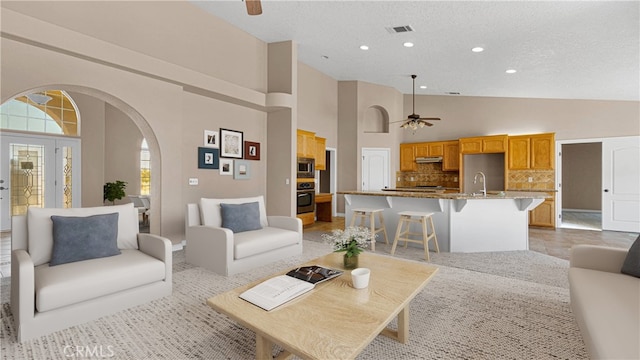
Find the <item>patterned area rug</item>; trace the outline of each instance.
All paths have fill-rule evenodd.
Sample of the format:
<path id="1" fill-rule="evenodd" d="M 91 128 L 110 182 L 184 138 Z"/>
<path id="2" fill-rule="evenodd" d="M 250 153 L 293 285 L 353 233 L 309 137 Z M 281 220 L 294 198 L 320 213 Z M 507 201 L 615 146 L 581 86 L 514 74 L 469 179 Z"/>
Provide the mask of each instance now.
<path id="1" fill-rule="evenodd" d="M 566 282 L 567 262 L 534 252 L 510 252 L 505 253 L 463 254 L 432 254 L 431 263 L 439 265 L 440 271 L 410 305 L 410 340 L 404 345 L 383 336 L 379 336 L 360 354 L 359 359 L 556 359 L 587 359 L 586 350 L 568 303 L 569 294 Z M 174 252 L 174 286 L 172 295 L 125 311 L 23 343 L 17 343 L 10 306 L 3 302 L 1 310 L 1 350 L 3 359 L 68 359 L 71 351 L 80 347 L 100 350 L 104 356 L 116 359 L 246 359 L 255 357 L 255 338 L 253 333 L 211 309 L 205 303 L 206 298 L 242 285 L 254 279 L 256 273 L 268 275 L 330 252 L 330 247 L 318 241 L 305 241 L 302 255 L 262 267 L 253 272 L 227 277 L 184 263 L 184 251 Z M 424 262 L 422 249 L 402 248 L 397 251 L 396 256 Z M 386 250 L 382 244 L 376 252 L 384 254 Z"/>

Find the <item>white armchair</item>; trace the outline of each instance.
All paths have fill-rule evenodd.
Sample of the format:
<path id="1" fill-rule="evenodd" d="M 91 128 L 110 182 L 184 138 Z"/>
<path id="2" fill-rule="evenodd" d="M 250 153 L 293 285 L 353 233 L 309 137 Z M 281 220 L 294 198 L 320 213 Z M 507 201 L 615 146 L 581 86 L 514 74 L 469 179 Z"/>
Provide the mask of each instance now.
<path id="1" fill-rule="evenodd" d="M 302 253 L 302 223 L 300 219 L 294 217 L 278 216 L 267 216 L 263 196 L 248 198 L 218 199 L 201 199 L 199 204 L 188 204 L 185 221 L 186 227 L 186 261 L 191 264 L 203 267 L 223 275 L 232 275 L 238 273 L 288 257 Z M 222 217 L 220 204 L 244 204 L 258 202 L 261 229 L 234 233 L 231 229 L 222 227 Z"/>
<path id="2" fill-rule="evenodd" d="M 55 208 L 30 208 L 27 215 L 12 217 L 12 258 L 11 305 L 19 341 L 24 341 L 91 320 L 171 294 L 172 290 L 172 245 L 168 239 L 155 235 L 138 233 L 138 214 L 131 204 L 88 208 L 59 209 Z M 53 265 L 52 256 L 54 243 L 52 215 L 81 218 L 118 212 L 117 231 L 117 248 L 121 254 Z"/>

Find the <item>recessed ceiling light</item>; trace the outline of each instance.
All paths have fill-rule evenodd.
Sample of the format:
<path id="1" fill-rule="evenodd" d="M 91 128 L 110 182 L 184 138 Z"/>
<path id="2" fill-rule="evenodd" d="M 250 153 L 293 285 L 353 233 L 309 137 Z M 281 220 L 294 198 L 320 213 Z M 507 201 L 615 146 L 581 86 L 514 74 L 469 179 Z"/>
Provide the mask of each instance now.
<path id="1" fill-rule="evenodd" d="M 472 47 L 472 52 L 480 52 L 484 51 L 484 48 L 480 47 L 474 47 L 473 49 Z"/>
<path id="2" fill-rule="evenodd" d="M 421 89 L 425 89 L 428 87 L 425 85 L 421 85 L 420 87 Z"/>
<path id="3" fill-rule="evenodd" d="M 509 69 L 505 71 L 507 72 L 505 73 L 512 74 L 518 72 L 514 69 Z"/>
<path id="4" fill-rule="evenodd" d="M 366 45 L 361 45 L 360 48 L 362 50 L 367 50 L 370 48 Z"/>
<path id="5" fill-rule="evenodd" d="M 412 47 L 415 45 L 411 42 L 405 42 L 403 45 L 403 46 L 408 47 Z"/>

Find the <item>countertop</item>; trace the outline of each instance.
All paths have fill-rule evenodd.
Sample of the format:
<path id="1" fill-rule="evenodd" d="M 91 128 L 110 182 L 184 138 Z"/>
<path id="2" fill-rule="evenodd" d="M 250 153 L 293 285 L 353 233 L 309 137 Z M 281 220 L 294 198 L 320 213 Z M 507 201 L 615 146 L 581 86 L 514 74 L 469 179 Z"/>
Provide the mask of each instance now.
<path id="1" fill-rule="evenodd" d="M 527 198 L 542 199 L 551 197 L 542 191 L 532 192 L 534 191 L 506 191 L 502 193 L 498 192 L 489 191 L 486 196 L 461 193 L 440 193 L 429 191 L 427 192 L 402 189 L 395 189 L 395 191 L 388 189 L 381 191 L 341 191 L 337 194 L 348 195 L 382 196 L 421 198 L 448 199 L 460 200 L 463 199 L 523 199 Z"/>

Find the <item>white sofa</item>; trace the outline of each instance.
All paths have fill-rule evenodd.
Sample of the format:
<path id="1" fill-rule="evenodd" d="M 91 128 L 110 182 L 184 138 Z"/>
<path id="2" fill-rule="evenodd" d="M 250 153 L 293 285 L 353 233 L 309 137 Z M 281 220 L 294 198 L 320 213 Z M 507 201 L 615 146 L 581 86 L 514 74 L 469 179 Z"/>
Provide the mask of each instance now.
<path id="1" fill-rule="evenodd" d="M 576 318 L 591 359 L 640 359 L 640 279 L 620 272 L 628 250 L 601 246 L 587 245 L 576 245 L 571 248 L 569 276 L 571 307 Z"/>
<path id="2" fill-rule="evenodd" d="M 263 196 L 256 197 L 221 199 L 210 199 L 202 198 L 198 204 L 192 203 L 187 205 L 187 209 L 185 222 L 186 228 L 186 261 L 191 264 L 205 268 L 226 276 L 238 273 L 288 257 L 302 253 L 302 223 L 300 219 L 294 217 L 278 216 L 267 216 Z M 261 229 L 234 233 L 231 229 L 222 227 L 221 204 L 244 204 L 258 202 Z"/>
<path id="3" fill-rule="evenodd" d="M 172 245 L 168 239 L 155 235 L 138 233 L 138 213 L 131 203 L 125 205 L 70 209 L 30 208 L 26 215 L 12 217 L 11 305 L 19 341 L 24 341 L 88 321 L 171 294 L 172 290 Z M 51 215 L 77 217 L 116 213 L 118 217 L 117 246 L 120 251 L 119 255 L 72 262 L 50 266 L 54 242 Z"/>

